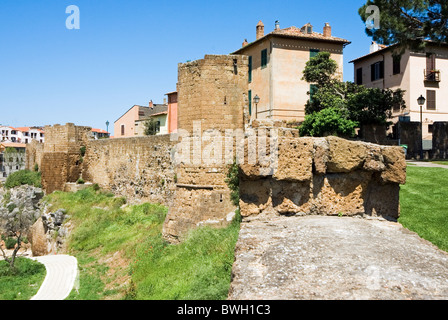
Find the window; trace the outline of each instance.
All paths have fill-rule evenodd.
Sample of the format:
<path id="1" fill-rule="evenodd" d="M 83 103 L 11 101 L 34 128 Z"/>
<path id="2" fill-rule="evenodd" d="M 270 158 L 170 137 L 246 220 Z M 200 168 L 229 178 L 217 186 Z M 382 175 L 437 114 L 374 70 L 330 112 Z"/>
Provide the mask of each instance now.
<path id="1" fill-rule="evenodd" d="M 427 110 L 436 110 L 436 91 L 434 90 L 427 90 Z"/>
<path id="2" fill-rule="evenodd" d="M 249 56 L 249 83 L 253 82 L 252 81 L 252 56 Z"/>
<path id="3" fill-rule="evenodd" d="M 426 66 L 427 72 L 430 72 L 436 69 L 436 55 L 433 53 L 427 53 L 426 62 L 427 68 Z"/>
<path id="4" fill-rule="evenodd" d="M 362 85 L 363 83 L 362 74 L 363 76 L 362 72 L 362 68 L 358 68 L 356 71 L 356 81 L 357 85 Z"/>
<path id="5" fill-rule="evenodd" d="M 262 68 L 266 68 L 268 60 L 267 62 L 267 49 L 265 49 L 261 51 L 261 66 Z"/>
<path id="6" fill-rule="evenodd" d="M 121 125 L 121 134 L 122 136 L 125 135 L 125 125 Z"/>
<path id="7" fill-rule="evenodd" d="M 317 54 L 321 51 L 317 49 L 310 49 L 310 58 L 312 58 L 316 56 L 317 56 Z"/>
<path id="8" fill-rule="evenodd" d="M 249 105 L 249 115 L 252 115 L 252 92 L 250 89 L 248 93 Z"/>
<path id="9" fill-rule="evenodd" d="M 155 130 L 158 134 L 159 133 L 161 128 L 160 129 L 161 125 L 161 122 L 160 121 L 156 121 L 156 126 Z"/>
<path id="10" fill-rule="evenodd" d="M 434 125 L 432 124 L 428 124 L 428 133 L 433 133 L 434 129 Z"/>
<path id="11" fill-rule="evenodd" d="M 371 81 L 374 81 L 385 78 L 384 77 L 384 61 L 380 61 L 376 63 L 371 65 Z"/>
<path id="12" fill-rule="evenodd" d="M 393 56 L 393 75 L 396 75 L 401 73 L 401 56 Z"/>
<path id="13" fill-rule="evenodd" d="M 395 102 L 397 103 L 394 103 L 393 108 L 393 112 L 401 112 L 401 107 L 399 102 Z M 392 95 L 394 96 L 394 100 L 396 99 L 399 94 L 400 93 L 396 92 Z"/>

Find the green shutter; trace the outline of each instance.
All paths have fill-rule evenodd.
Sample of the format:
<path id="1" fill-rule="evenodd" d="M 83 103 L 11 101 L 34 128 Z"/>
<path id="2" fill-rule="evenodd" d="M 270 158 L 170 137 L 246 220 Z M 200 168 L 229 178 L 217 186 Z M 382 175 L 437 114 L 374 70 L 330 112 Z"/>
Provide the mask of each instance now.
<path id="1" fill-rule="evenodd" d="M 250 89 L 248 93 L 249 105 L 249 115 L 252 115 L 252 92 Z"/>
<path id="2" fill-rule="evenodd" d="M 267 49 L 265 49 L 261 51 L 261 67 L 264 68 L 267 66 Z"/>
<path id="3" fill-rule="evenodd" d="M 318 89 L 318 87 L 316 85 L 312 84 L 310 86 L 310 102 L 313 102 L 313 97 L 317 91 Z"/>
<path id="4" fill-rule="evenodd" d="M 252 82 L 252 56 L 249 56 L 249 83 Z"/>
<path id="5" fill-rule="evenodd" d="M 310 49 L 310 58 L 312 58 L 316 56 L 317 56 L 317 54 L 321 51 L 317 49 Z"/>

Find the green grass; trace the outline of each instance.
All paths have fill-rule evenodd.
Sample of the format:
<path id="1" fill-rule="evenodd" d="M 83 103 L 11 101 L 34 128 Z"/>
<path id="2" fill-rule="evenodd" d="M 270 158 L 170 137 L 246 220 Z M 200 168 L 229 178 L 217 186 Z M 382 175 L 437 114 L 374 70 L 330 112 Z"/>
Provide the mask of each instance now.
<path id="1" fill-rule="evenodd" d="M 15 269 L 11 271 L 9 264 L 4 261 L 0 261 L 0 300 L 28 300 L 37 293 L 46 275 L 46 270 L 44 265 L 38 262 L 29 259 L 18 257 L 15 263 Z"/>
<path id="2" fill-rule="evenodd" d="M 441 168 L 433 168 L 407 167 L 407 183 L 401 187 L 400 197 L 401 213 L 399 221 L 402 225 L 412 231 L 416 232 L 421 237 L 431 242 L 443 250 L 448 251 L 448 209 L 447 205 L 448 193 L 448 170 Z"/>
<path id="3" fill-rule="evenodd" d="M 231 269 L 234 258 L 234 248 L 238 237 L 239 227 L 239 218 L 235 220 L 228 228 L 218 229 L 206 228 L 196 229 L 181 245 L 172 245 L 162 239 L 162 229 L 168 208 L 157 204 L 145 204 L 133 206 L 123 206 L 126 201 L 122 198 L 115 198 L 110 194 L 95 190 L 91 187 L 74 193 L 55 192 L 44 199 L 55 209 L 61 208 L 66 209 L 75 228 L 68 242 L 69 253 L 77 257 L 80 270 L 80 285 L 78 291 L 74 290 L 68 299 L 92 300 L 111 299 L 163 300 L 188 299 L 198 300 L 225 299 L 230 285 Z"/>
<path id="4" fill-rule="evenodd" d="M 130 298 L 141 300 L 222 300 L 227 298 L 231 277 L 231 271 L 234 260 L 234 250 L 239 231 L 239 217 L 237 217 L 229 227 L 221 229 L 205 228 L 198 229 L 190 233 L 187 239 L 178 245 L 170 245 L 160 240 L 160 237 L 150 237 L 138 249 L 131 268 L 134 291 L 130 293 Z"/>

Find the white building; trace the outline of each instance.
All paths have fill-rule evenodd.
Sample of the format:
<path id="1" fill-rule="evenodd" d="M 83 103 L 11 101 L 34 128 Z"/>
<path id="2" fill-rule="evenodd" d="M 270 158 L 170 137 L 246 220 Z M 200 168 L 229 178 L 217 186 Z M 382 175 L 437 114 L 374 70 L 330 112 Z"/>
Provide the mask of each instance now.
<path id="1" fill-rule="evenodd" d="M 16 128 L 8 126 L 0 126 L 0 142 L 11 143 L 16 143 L 27 144 L 34 140 L 43 144 L 44 140 L 44 132 L 41 128 L 35 127 L 22 127 Z"/>

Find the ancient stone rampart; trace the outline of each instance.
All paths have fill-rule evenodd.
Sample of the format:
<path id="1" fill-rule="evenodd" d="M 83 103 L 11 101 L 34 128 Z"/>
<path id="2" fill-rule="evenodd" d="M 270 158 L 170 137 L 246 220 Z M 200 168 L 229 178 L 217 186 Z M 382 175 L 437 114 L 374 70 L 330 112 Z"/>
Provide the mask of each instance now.
<path id="1" fill-rule="evenodd" d="M 175 191 L 176 175 L 171 156 L 174 144 L 168 135 L 152 136 L 112 139 L 92 140 L 88 142 L 84 161 L 83 180 L 95 183 L 105 190 L 109 190 L 115 194 L 124 196 L 131 202 L 151 202 L 169 205 Z"/>
<path id="2" fill-rule="evenodd" d="M 264 164 L 259 161 L 253 164 L 244 164 L 240 166 L 240 209 L 243 217 L 267 213 L 287 215 L 342 215 L 347 216 L 362 215 L 389 217 L 395 219 L 399 217 L 399 185 L 406 183 L 406 162 L 403 148 L 378 145 L 356 141 L 351 141 L 335 137 L 319 138 L 299 138 L 297 130 L 278 129 L 277 134 L 278 154 L 270 159 L 276 158 L 275 162 Z M 270 165 L 272 170 L 268 170 Z"/>

